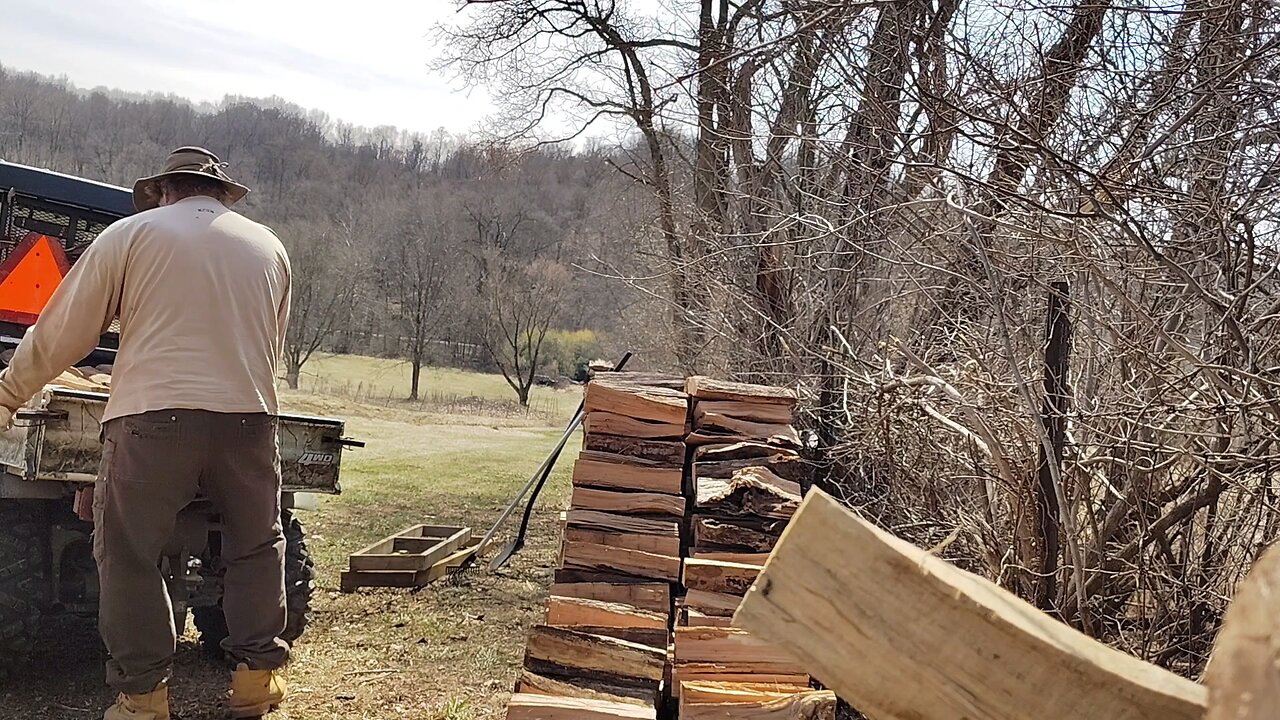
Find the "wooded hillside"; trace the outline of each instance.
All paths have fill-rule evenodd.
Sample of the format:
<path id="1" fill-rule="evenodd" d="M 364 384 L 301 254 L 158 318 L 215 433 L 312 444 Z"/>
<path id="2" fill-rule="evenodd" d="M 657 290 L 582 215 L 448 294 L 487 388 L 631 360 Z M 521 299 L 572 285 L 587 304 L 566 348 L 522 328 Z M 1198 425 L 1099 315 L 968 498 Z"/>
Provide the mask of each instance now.
<path id="1" fill-rule="evenodd" d="M 643 195 L 609 166 L 615 150 L 549 148 L 518 154 L 443 133 L 411 134 L 392 128 L 361 129 L 274 99 L 228 98 L 216 106 L 196 106 L 179 98 L 126 96 L 106 90 L 80 91 L 65 81 L 0 68 L 0 158 L 126 186 L 158 169 L 168 151 L 182 144 L 200 144 L 220 154 L 231 175 L 254 189 L 238 209 L 275 229 L 288 247 L 295 269 L 294 315 L 287 354 L 292 375 L 315 350 L 364 353 L 506 372 L 523 400 L 535 373 L 572 374 L 578 361 L 613 351 L 624 327 L 630 346 L 645 350 L 645 362 L 662 362 L 666 344 L 660 306 L 650 315 L 632 308 L 639 294 L 600 277 L 600 270 L 634 271 L 648 225 Z"/>

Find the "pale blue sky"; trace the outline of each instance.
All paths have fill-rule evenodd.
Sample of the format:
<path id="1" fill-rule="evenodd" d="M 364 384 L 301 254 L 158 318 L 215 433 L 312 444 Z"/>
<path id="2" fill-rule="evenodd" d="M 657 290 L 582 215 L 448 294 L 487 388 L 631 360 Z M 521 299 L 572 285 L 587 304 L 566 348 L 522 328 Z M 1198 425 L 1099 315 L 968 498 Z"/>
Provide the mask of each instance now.
<path id="1" fill-rule="evenodd" d="M 432 26 L 456 17 L 451 0 L 181 0 L 0 0 L 5 32 L 0 47 L 0 65 L 65 77 L 81 88 L 104 86 L 130 91 L 174 93 L 198 101 L 217 101 L 230 94 L 262 97 L 276 95 L 304 107 L 323 110 L 335 118 L 367 126 L 390 125 L 426 133 L 442 127 L 453 133 L 471 132 L 492 110 L 484 89 L 470 91 L 428 68 L 433 56 Z"/>

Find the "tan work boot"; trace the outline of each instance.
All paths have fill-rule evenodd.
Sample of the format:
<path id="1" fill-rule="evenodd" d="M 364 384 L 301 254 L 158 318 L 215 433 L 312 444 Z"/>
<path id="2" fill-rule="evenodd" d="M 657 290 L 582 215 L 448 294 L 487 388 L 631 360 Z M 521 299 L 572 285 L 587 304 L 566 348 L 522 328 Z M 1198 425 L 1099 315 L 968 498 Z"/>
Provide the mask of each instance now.
<path id="1" fill-rule="evenodd" d="M 255 718 L 263 715 L 279 706 L 286 694 L 286 684 L 279 670 L 253 670 L 241 662 L 233 673 L 231 685 L 230 703 L 231 717 L 236 718 Z"/>
<path id="2" fill-rule="evenodd" d="M 167 685 L 162 685 L 150 693 L 138 694 L 129 694 L 121 693 L 115 703 L 104 712 L 104 720 L 170 720 Z"/>

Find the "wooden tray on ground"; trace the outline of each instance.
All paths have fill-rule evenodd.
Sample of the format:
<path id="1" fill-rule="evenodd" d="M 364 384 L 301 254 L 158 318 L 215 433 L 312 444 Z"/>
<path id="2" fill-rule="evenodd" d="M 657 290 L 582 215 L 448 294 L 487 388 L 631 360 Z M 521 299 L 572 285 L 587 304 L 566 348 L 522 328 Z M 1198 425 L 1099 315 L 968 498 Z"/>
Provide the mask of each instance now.
<path id="1" fill-rule="evenodd" d="M 341 573 L 341 591 L 351 592 L 360 587 L 419 587 L 444 575 L 451 566 L 455 567 L 475 550 L 471 527 L 442 526 L 419 524 L 387 537 L 349 556 L 349 569 Z"/>

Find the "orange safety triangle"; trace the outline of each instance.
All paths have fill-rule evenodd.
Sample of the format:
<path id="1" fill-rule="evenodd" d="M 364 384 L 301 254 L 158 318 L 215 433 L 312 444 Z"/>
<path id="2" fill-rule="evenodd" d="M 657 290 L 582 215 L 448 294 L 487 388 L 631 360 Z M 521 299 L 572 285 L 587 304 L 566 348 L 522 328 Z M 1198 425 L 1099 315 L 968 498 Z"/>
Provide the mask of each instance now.
<path id="1" fill-rule="evenodd" d="M 24 322 L 33 322 L 43 309 L 66 274 L 68 263 L 61 244 L 46 235 L 31 233 L 12 252 L 0 266 L 0 314 Z"/>

